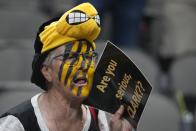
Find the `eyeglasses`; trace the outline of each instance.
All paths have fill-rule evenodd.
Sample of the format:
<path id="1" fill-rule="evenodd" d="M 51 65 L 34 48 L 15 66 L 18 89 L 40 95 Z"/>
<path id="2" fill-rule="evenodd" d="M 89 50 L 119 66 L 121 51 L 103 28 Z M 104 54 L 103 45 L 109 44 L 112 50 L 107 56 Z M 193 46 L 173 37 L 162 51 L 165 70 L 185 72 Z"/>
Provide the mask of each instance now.
<path id="1" fill-rule="evenodd" d="M 95 63 L 97 62 L 98 58 L 98 53 L 93 51 L 89 51 L 89 52 L 82 53 L 74 52 L 65 52 L 64 54 L 60 54 L 53 57 L 52 60 L 55 60 L 53 59 L 58 60 L 66 62 L 64 63 L 70 66 L 72 66 L 77 65 L 79 61 L 81 56 L 82 56 L 84 62 L 84 60 L 87 60 L 89 64 L 93 61 Z"/>

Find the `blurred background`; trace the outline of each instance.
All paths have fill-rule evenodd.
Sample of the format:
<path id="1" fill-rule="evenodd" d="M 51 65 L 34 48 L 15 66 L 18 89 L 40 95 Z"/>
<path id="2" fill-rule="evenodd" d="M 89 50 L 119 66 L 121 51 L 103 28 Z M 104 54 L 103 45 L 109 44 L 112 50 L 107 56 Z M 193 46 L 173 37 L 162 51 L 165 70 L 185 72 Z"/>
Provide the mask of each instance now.
<path id="1" fill-rule="evenodd" d="M 102 31 L 100 36 L 97 41 L 97 50 L 100 55 L 108 39 L 121 48 L 132 60 L 144 74 L 151 84 L 153 89 L 138 125 L 138 131 L 196 131 L 196 111 L 195 107 L 196 103 L 196 18 L 196 0 L 108 0 L 89 0 L 98 10 L 101 20 Z M 35 36 L 39 26 L 44 22 L 68 10 L 77 4 L 88 1 L 88 0 L 19 0 L 15 1 L 11 0 L 1 0 L 0 3 L 0 114 L 4 112 L 8 109 L 26 100 L 42 90 L 30 83 L 31 69 L 31 64 L 34 53 L 33 48 Z"/>

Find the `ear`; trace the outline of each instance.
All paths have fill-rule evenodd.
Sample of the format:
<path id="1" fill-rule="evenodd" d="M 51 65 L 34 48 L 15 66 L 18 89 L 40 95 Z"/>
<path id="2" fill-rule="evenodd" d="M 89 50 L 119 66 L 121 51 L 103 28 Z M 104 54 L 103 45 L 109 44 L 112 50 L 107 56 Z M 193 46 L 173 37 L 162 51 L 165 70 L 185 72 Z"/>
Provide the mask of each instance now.
<path id="1" fill-rule="evenodd" d="M 52 81 L 52 72 L 51 68 L 47 67 L 48 66 L 43 66 L 41 70 L 42 73 L 46 80 L 50 82 Z"/>

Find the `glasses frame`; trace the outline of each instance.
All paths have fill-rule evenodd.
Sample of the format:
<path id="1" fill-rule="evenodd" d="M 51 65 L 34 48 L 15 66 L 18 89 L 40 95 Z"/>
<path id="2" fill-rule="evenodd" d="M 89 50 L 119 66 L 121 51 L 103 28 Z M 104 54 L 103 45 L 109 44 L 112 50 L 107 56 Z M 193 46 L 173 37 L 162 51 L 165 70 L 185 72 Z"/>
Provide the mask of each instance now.
<path id="1" fill-rule="evenodd" d="M 51 64 L 53 60 L 60 60 L 60 61 L 66 61 L 67 60 L 67 62 L 64 62 L 65 64 L 68 63 L 68 59 L 70 59 L 69 61 L 71 61 L 71 63 L 70 64 L 66 64 L 70 66 L 74 66 L 78 64 L 79 60 L 80 57 L 79 56 L 82 56 L 83 59 L 83 61 L 87 59 L 89 60 L 89 58 L 90 58 L 90 61 L 94 61 L 94 63 L 97 63 L 98 60 L 98 53 L 94 51 L 88 51 L 89 52 L 79 53 L 79 52 L 64 52 L 63 54 L 58 54 L 57 56 L 55 53 L 54 55 L 51 55 L 51 58 L 50 57 L 48 61 L 49 61 L 49 64 Z M 75 60 L 76 62 L 73 63 L 73 64 L 71 64 L 74 60 L 71 60 L 71 59 L 74 59 L 75 56 Z M 89 55 L 89 54 L 92 54 L 92 55 Z M 62 58 L 59 58 L 59 57 L 62 57 Z M 89 57 L 89 56 L 91 56 Z M 76 57 L 78 57 L 76 58 Z M 70 57 L 70 58 L 69 58 Z M 90 57 L 91 57 L 91 58 Z"/>

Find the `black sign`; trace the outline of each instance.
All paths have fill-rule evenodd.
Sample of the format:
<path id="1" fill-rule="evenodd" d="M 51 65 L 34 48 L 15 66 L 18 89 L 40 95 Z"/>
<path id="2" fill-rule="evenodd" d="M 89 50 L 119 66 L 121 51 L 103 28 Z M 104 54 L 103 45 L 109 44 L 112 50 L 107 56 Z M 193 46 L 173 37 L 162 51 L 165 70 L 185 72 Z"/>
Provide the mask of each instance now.
<path id="1" fill-rule="evenodd" d="M 94 107 L 111 113 L 115 113 L 120 106 L 124 104 L 125 110 L 123 117 L 127 119 L 136 130 L 137 125 L 143 111 L 145 105 L 150 94 L 152 87 L 141 72 L 136 66 L 130 59 L 130 58 L 126 56 L 124 52 L 110 42 L 108 42 L 100 59 L 96 68 L 94 76 L 94 81 L 93 86 L 86 104 Z"/>

